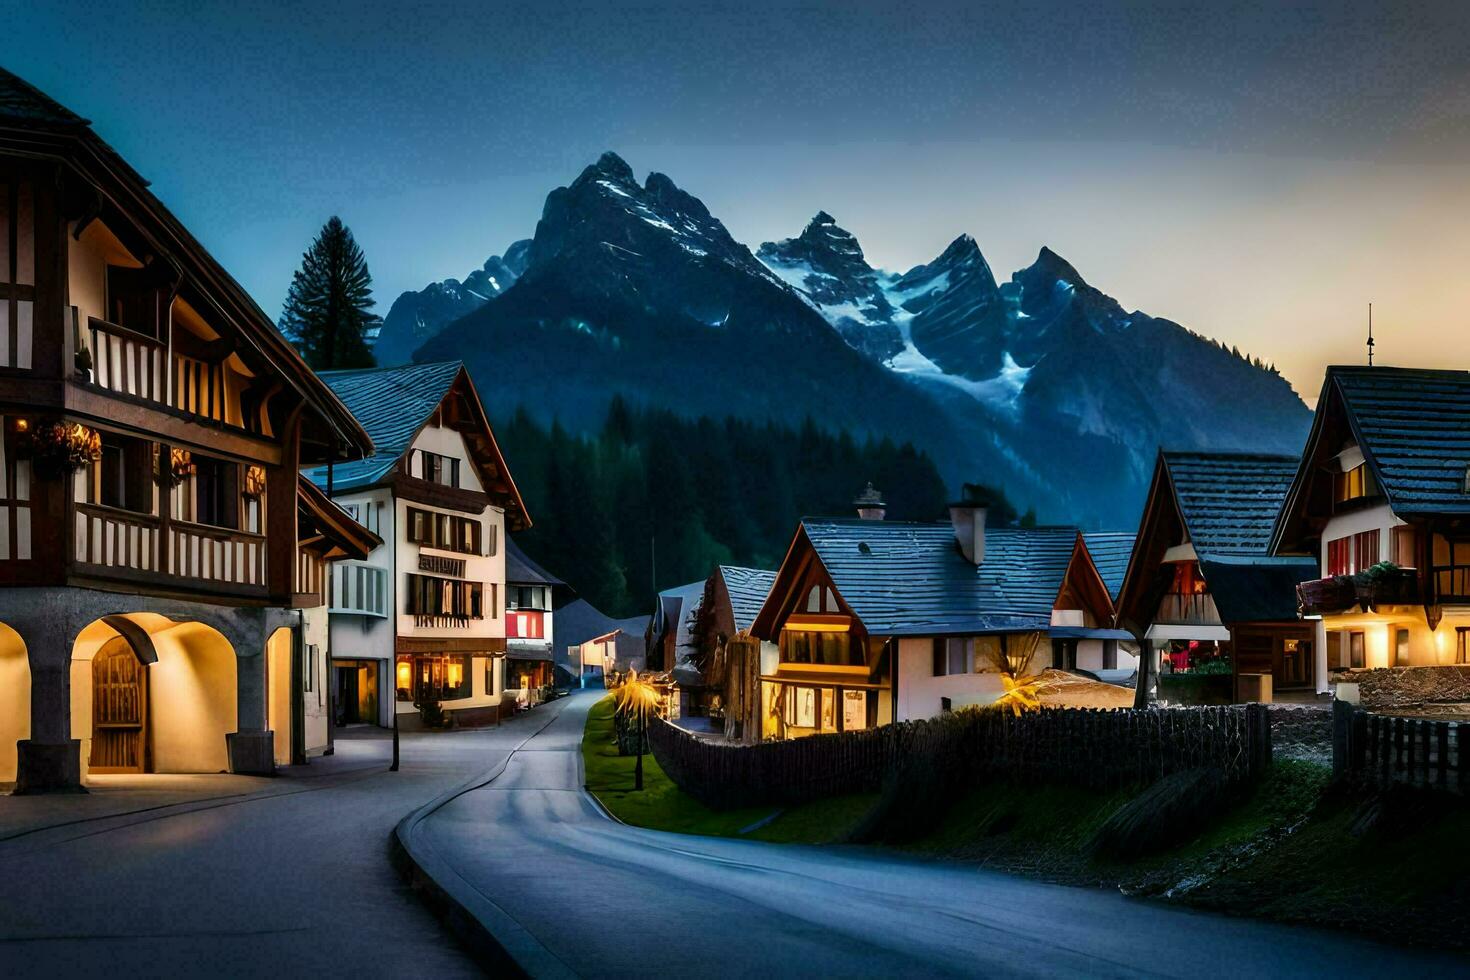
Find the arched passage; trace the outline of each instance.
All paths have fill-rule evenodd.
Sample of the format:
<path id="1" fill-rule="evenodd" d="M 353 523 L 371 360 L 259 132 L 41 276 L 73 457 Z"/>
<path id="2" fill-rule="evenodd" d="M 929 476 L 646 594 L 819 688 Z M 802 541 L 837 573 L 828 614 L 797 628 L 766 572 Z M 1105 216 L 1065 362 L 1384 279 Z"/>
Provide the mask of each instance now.
<path id="1" fill-rule="evenodd" d="M 294 733 L 292 695 L 294 688 L 292 673 L 294 634 L 290 628 L 282 627 L 273 632 L 267 642 L 267 708 L 267 727 L 274 732 L 274 764 L 283 766 L 291 765 Z"/>
<path id="2" fill-rule="evenodd" d="M 226 735 L 237 730 L 237 672 L 234 649 L 220 632 L 199 622 L 176 623 L 158 614 L 130 613 L 98 619 L 82 630 L 74 644 L 70 671 L 72 736 L 81 740 L 81 763 L 84 776 L 94 765 L 114 770 L 160 772 L 219 772 L 229 769 Z M 137 738 L 137 750 L 118 755 L 126 738 Z"/>
<path id="3" fill-rule="evenodd" d="M 30 737 L 31 701 L 31 676 L 26 646 L 19 634 L 7 625 L 0 623 L 0 783 L 15 782 L 17 767 L 17 742 Z"/>

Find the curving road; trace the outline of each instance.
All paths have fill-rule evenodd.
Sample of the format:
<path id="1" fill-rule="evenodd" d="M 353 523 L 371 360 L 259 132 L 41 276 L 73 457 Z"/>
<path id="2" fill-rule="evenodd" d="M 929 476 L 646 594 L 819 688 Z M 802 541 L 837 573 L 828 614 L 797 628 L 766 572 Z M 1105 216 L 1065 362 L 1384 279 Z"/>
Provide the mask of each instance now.
<path id="1" fill-rule="evenodd" d="M 444 885 L 478 912 L 530 972 L 538 976 L 679 975 L 700 977 L 779 976 L 1156 976 L 1466 975 L 1470 962 L 1447 954 L 1395 948 L 1340 934 L 1216 916 L 1126 899 L 1117 893 L 1051 885 L 973 869 L 918 861 L 866 849 L 798 847 L 658 833 L 610 821 L 581 790 L 579 746 L 585 715 L 597 695 L 587 693 L 572 698 L 550 724 L 511 754 L 503 772 L 480 788 L 452 798 L 411 827 L 411 845 L 431 866 L 453 869 Z"/>

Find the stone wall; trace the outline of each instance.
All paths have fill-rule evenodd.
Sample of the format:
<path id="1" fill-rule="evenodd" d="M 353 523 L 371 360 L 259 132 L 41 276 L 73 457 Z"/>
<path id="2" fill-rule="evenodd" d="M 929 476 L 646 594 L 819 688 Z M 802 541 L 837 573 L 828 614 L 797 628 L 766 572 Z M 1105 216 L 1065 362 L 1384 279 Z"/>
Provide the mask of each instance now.
<path id="1" fill-rule="evenodd" d="M 1365 709 L 1374 712 L 1389 712 L 1445 705 L 1470 704 L 1470 665 L 1448 665 L 1444 666 L 1415 666 L 1347 671 L 1334 676 L 1334 680 L 1357 684 L 1359 704 Z"/>

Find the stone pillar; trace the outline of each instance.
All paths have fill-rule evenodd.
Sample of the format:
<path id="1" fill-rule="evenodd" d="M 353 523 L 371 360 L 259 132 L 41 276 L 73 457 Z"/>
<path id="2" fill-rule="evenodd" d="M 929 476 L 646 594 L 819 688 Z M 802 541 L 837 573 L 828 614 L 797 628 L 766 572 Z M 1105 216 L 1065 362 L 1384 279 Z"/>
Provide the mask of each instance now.
<path id="1" fill-rule="evenodd" d="M 237 731 L 226 736 L 229 764 L 231 773 L 253 775 L 274 775 L 274 733 L 267 729 L 266 641 L 268 636 L 266 609 L 235 610 L 234 622 L 221 629 L 234 650 L 237 669 Z"/>
<path id="2" fill-rule="evenodd" d="M 25 612 L 5 618 L 25 641 L 31 674 L 31 738 L 18 741 L 16 795 L 51 792 L 82 792 L 80 772 L 80 741 L 71 737 L 71 650 L 80 625 L 54 590 L 16 590 L 28 600 Z"/>

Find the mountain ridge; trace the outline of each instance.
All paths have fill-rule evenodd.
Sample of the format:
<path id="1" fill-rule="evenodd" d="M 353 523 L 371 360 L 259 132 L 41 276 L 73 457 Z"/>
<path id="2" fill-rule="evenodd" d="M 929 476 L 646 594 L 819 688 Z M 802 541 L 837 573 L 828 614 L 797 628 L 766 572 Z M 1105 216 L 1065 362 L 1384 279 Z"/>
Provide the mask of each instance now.
<path id="1" fill-rule="evenodd" d="M 571 426 L 593 425 L 613 394 L 689 416 L 740 417 L 797 423 L 809 416 L 862 435 L 913 441 L 934 456 L 951 485 L 975 479 L 1003 486 L 1016 500 L 1034 503 L 1044 518 L 1125 527 L 1135 518 L 1157 448 L 1300 450 L 1310 413 L 1282 377 L 1171 321 L 1132 311 L 1092 285 L 1062 255 L 1044 245 L 1030 265 L 999 283 L 974 238 L 961 233 L 934 260 L 898 273 L 871 267 L 858 240 L 825 211 L 818 211 L 797 236 L 748 249 L 700 201 L 664 174 L 652 171 L 641 185 L 623 158 L 607 152 L 569 184 L 550 191 L 520 272 L 509 286 L 427 337 L 415 359 L 464 358 L 500 413 L 523 403 Z"/>

